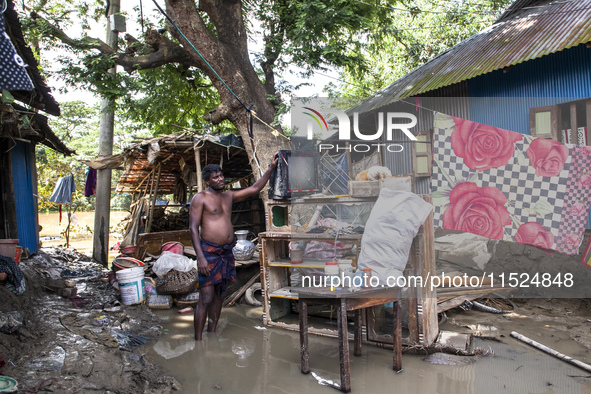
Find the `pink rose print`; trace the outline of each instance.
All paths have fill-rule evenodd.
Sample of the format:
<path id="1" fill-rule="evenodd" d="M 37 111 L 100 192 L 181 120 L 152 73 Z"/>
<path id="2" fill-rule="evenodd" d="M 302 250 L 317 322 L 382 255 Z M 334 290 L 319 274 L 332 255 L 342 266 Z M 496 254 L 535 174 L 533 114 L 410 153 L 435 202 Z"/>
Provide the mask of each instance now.
<path id="1" fill-rule="evenodd" d="M 576 203 L 572 205 L 569 209 L 569 213 L 574 216 L 579 216 L 586 215 L 588 210 L 586 206 L 582 202 L 578 201 Z"/>
<path id="2" fill-rule="evenodd" d="M 590 187 L 591 185 L 591 174 L 582 174 L 584 175 L 580 175 L 577 182 L 577 186 L 582 187 Z"/>
<path id="3" fill-rule="evenodd" d="M 446 209 L 443 215 L 443 228 L 449 230 L 455 230 L 467 232 L 479 235 L 493 239 L 501 239 L 503 235 L 503 227 L 510 225 L 511 221 L 509 213 L 505 207 L 507 199 L 503 193 L 498 189 L 494 187 L 479 187 L 474 183 L 467 182 L 458 184 L 450 193 L 450 207 Z"/>
<path id="4" fill-rule="evenodd" d="M 532 141 L 529 146 L 526 153 L 536 171 L 536 176 L 540 176 L 549 177 L 556 176 L 564 169 L 564 165 L 569 155 L 569 149 L 564 145 L 556 141 L 541 138 L 537 138 Z"/>
<path id="5" fill-rule="evenodd" d="M 565 241 L 566 246 L 571 248 L 578 247 L 579 247 L 581 242 L 581 238 L 577 235 L 572 233 L 567 236 L 566 236 L 564 241 Z"/>
<path id="6" fill-rule="evenodd" d="M 529 244 L 535 246 L 546 249 L 550 249 L 554 242 L 554 236 L 551 232 L 547 230 L 540 224 L 536 222 L 529 222 L 523 224 L 519 227 L 515 236 L 515 241 L 519 243 L 525 244 Z"/>
<path id="7" fill-rule="evenodd" d="M 513 156 L 515 150 L 514 143 L 523 139 L 522 134 L 458 118 L 453 118 L 456 124 L 456 128 L 451 135 L 451 142 L 455 155 L 464 159 L 466 166 L 474 170 L 483 171 L 495 167 L 501 167 L 507 164 Z"/>
<path id="8" fill-rule="evenodd" d="M 578 153 L 579 153 L 583 156 L 591 156 L 591 147 L 587 146 L 579 146 L 578 148 L 577 146 Z"/>

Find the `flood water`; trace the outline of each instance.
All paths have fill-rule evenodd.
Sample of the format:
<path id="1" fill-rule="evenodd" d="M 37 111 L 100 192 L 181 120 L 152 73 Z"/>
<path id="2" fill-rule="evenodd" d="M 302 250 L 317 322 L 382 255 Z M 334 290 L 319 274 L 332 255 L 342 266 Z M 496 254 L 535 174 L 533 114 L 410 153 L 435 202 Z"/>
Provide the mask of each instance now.
<path id="1" fill-rule="evenodd" d="M 71 223 L 70 238 L 69 246 L 88 256 L 92 256 L 93 246 L 93 238 L 92 231 L 94 228 L 94 211 L 88 211 L 86 212 L 75 212 L 76 220 Z M 40 237 L 43 247 L 66 246 L 66 240 L 63 234 L 68 225 L 67 214 L 64 210 L 60 223 L 59 212 L 43 213 L 39 212 L 39 223 L 42 227 L 40 233 Z M 127 211 L 110 211 L 110 227 L 113 228 L 129 214 Z M 122 238 L 120 234 L 111 233 L 109 237 L 109 249 Z M 114 257 L 119 252 L 110 251 L 109 256 Z"/>
<path id="2" fill-rule="evenodd" d="M 176 309 L 153 311 L 159 316 L 169 320 L 164 326 L 165 333 L 150 344 L 148 356 L 154 362 L 161 365 L 183 384 L 184 393 L 267 393 L 271 394 L 304 393 L 308 394 L 323 393 L 330 394 L 340 392 L 321 384 L 325 379 L 340 383 L 338 347 L 337 339 L 309 335 L 309 341 L 311 374 L 305 375 L 300 372 L 299 333 L 275 328 L 264 328 L 260 319 L 263 309 L 239 305 L 223 309 L 217 334 L 205 333 L 203 342 L 195 342 L 193 338 L 193 314 L 178 314 Z M 456 366 L 431 364 L 423 361 L 424 356 L 403 355 L 402 363 L 404 370 L 398 374 L 392 370 L 392 352 L 365 344 L 360 357 L 354 357 L 351 343 L 351 380 L 353 393 L 389 394 L 394 393 L 446 394 L 499 393 L 574 393 L 591 394 L 591 380 L 588 373 L 557 359 L 529 347 L 507 336 L 503 343 L 475 339 L 476 346 L 491 349 L 495 355 L 480 358 L 469 365 Z"/>

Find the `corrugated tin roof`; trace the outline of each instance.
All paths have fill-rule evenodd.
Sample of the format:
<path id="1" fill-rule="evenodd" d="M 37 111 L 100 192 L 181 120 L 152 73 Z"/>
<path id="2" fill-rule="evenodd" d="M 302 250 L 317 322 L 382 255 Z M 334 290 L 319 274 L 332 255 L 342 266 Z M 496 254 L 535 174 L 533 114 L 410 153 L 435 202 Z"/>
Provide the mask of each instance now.
<path id="1" fill-rule="evenodd" d="M 382 107 L 403 98 L 417 95 L 473 78 L 480 75 L 537 58 L 591 41 L 591 0 L 563 0 L 547 2 L 518 0 L 495 24 L 458 44 L 403 77 L 354 108 L 349 111 L 365 112 Z"/>

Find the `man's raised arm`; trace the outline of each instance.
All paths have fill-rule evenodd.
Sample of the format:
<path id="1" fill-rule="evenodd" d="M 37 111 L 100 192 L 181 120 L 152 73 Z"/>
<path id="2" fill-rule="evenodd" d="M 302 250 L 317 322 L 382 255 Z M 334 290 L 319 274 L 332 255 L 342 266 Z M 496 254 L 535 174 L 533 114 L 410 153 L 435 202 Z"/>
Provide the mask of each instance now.
<path id="1" fill-rule="evenodd" d="M 257 194 L 263 189 L 265 185 L 268 181 L 273 171 L 277 166 L 279 158 L 279 152 L 276 152 L 273 156 L 269 167 L 263 175 L 252 185 L 244 189 L 234 192 L 233 193 L 233 202 L 238 202 Z"/>

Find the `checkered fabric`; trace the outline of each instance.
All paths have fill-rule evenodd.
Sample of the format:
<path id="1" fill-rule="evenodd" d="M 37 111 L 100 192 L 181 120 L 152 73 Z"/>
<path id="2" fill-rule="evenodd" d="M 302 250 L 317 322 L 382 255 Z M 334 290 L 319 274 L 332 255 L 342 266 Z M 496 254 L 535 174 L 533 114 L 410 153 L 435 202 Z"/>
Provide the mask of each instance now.
<path id="1" fill-rule="evenodd" d="M 589 203 L 591 199 L 591 184 L 581 180 L 581 176 L 591 172 L 591 150 L 586 147 L 576 147 L 570 151 L 573 162 L 570 168 L 566 184 L 567 190 L 561 210 L 565 213 L 558 230 L 557 249 L 558 250 L 568 254 L 578 254 L 579 248 L 582 241 L 587 221 L 589 209 Z M 578 215 L 575 208 L 577 203 L 581 204 L 585 206 L 584 213 Z"/>
<path id="2" fill-rule="evenodd" d="M 524 139 L 515 143 L 515 152 L 506 165 L 501 167 L 495 167 L 482 171 L 478 171 L 468 168 L 461 157 L 455 156 L 451 142 L 451 135 L 455 127 L 453 117 L 439 113 L 435 116 L 433 150 L 434 163 L 432 179 L 432 191 L 442 195 L 449 195 L 454 184 L 464 181 L 474 182 L 479 187 L 492 186 L 498 188 L 508 199 L 506 206 L 513 223 L 503 228 L 504 232 L 503 240 L 514 241 L 518 228 L 518 223 L 537 222 L 554 235 L 554 243 L 550 249 L 569 254 L 577 254 L 584 231 L 589 209 L 589 188 L 580 187 L 575 175 L 586 169 L 591 169 L 591 154 L 587 155 L 584 147 L 582 154 L 575 154 L 575 145 L 567 145 L 570 153 L 562 171 L 556 177 L 537 176 L 526 153 L 532 138 L 524 135 Z M 435 205 L 434 214 L 435 226 L 443 227 L 443 214 L 450 204 L 441 203 L 446 199 L 434 199 Z M 573 217 L 568 209 L 575 201 L 581 201 L 587 208 L 582 216 Z M 542 204 L 546 209 L 541 213 L 535 210 Z M 574 236 L 569 234 L 576 234 L 580 239 L 576 244 Z"/>

